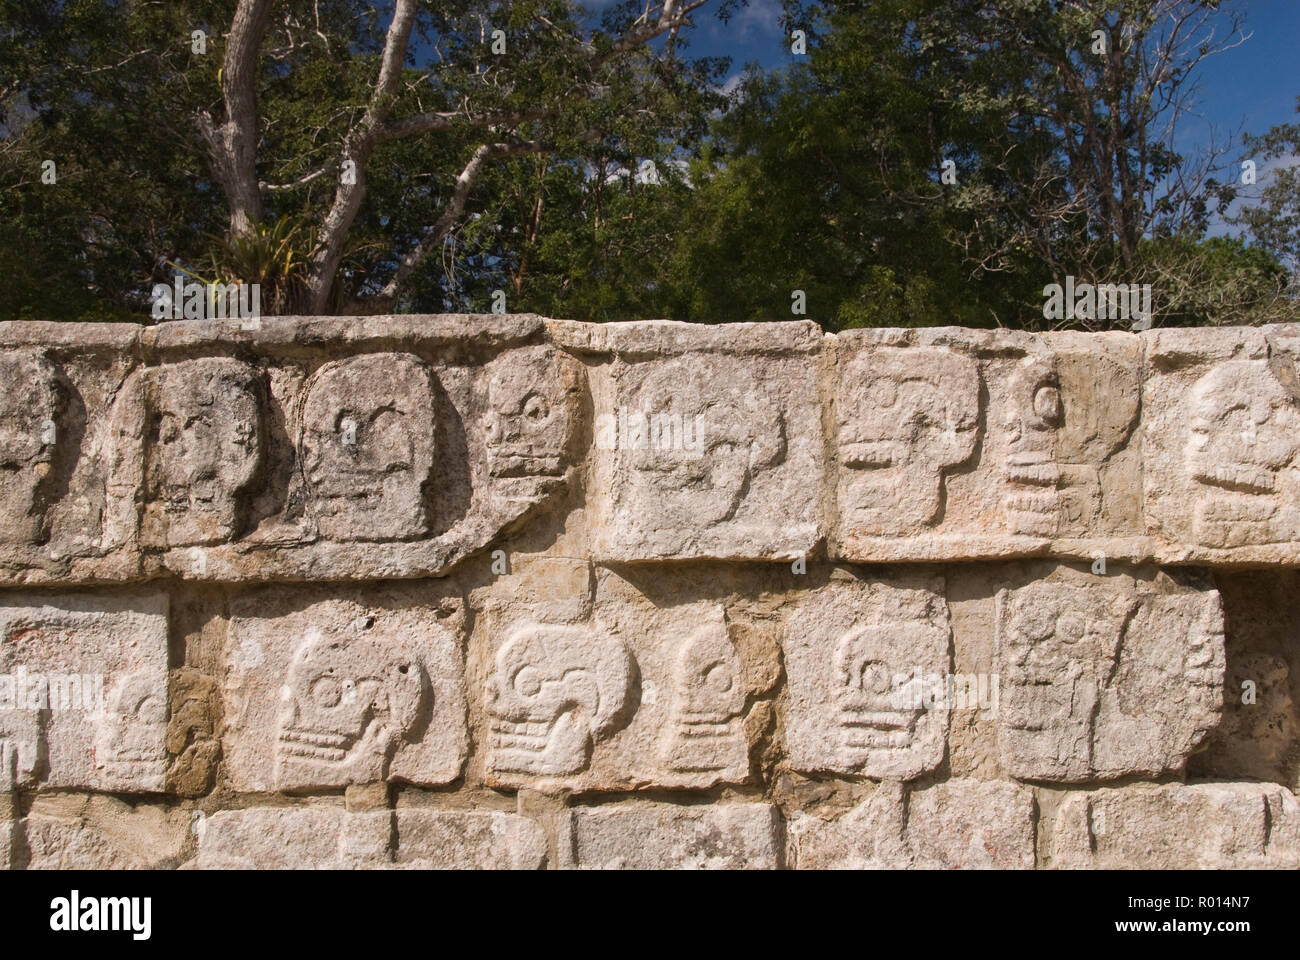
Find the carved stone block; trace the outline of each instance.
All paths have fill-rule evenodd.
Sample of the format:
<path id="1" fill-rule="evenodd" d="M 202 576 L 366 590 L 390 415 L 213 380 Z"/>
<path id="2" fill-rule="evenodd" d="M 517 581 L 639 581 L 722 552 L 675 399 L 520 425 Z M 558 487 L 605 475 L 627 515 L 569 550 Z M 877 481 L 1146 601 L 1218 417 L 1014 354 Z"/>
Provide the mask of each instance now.
<path id="1" fill-rule="evenodd" d="M 414 539 L 428 532 L 425 496 L 436 457 L 432 372 L 419 358 L 407 353 L 367 354 L 329 362 L 316 371 L 306 385 L 302 402 L 299 454 L 310 497 L 310 508 L 322 536 L 332 540 L 351 541 Z"/>
<path id="2" fill-rule="evenodd" d="M 238 791 L 306 790 L 390 780 L 432 785 L 449 782 L 459 775 L 467 747 L 462 663 L 459 650 L 460 606 L 451 600 L 440 604 L 416 601 L 410 591 L 374 591 L 358 596 L 301 598 L 265 591 L 235 599 L 232 606 L 225 690 L 226 714 L 224 753 L 231 782 Z"/>
<path id="3" fill-rule="evenodd" d="M 1203 783 L 1110 789 L 1072 794 L 1064 800 L 1056 816 L 1052 849 L 1053 865 L 1059 868 L 1114 869 L 1233 869 L 1256 868 L 1295 869 L 1300 866 L 1300 804 L 1290 790 L 1271 784 L 1233 783 Z"/>
<path id="4" fill-rule="evenodd" d="M 1268 331 L 1168 330 L 1150 338 L 1143 403 L 1147 523 L 1164 542 L 1161 560 L 1297 562 L 1300 558 L 1300 390 L 1294 349 L 1300 342 L 1287 327 Z"/>
<path id="5" fill-rule="evenodd" d="M 1086 335 L 1059 333 L 1038 336 L 1010 331 L 940 329 L 905 331 L 850 331 L 839 335 L 836 402 L 837 500 L 838 516 L 831 556 L 858 561 L 935 560 L 1042 555 L 1089 556 L 1098 549 L 1111 556 L 1142 556 L 1145 550 L 1140 519 L 1140 465 L 1133 439 L 1139 412 L 1140 341 L 1131 334 Z"/>
<path id="6" fill-rule="evenodd" d="M 923 696 L 930 677 L 950 674 L 948 614 L 940 578 L 914 574 L 886 581 L 866 581 L 839 572 L 824 586 L 795 599 L 786 606 L 783 643 L 789 691 L 786 733 L 791 764 L 800 771 L 856 774 L 907 781 L 937 767 L 943 761 L 949 708 L 947 701 Z"/>
<path id="7" fill-rule="evenodd" d="M 531 870 L 544 868 L 547 860 L 547 845 L 544 833 L 539 824 L 526 817 L 498 811 L 472 811 L 398 809 L 395 816 L 398 841 L 394 861 L 400 868 L 445 870 L 456 869 Z"/>
<path id="8" fill-rule="evenodd" d="M 258 475 L 262 460 L 261 389 L 257 373 L 250 365 L 230 358 L 212 357 L 165 365 L 146 373 L 147 416 L 146 435 L 145 502 L 140 539 L 148 546 L 167 547 L 211 544 L 226 541 L 238 534 L 243 523 L 248 488 Z"/>
<path id="9" fill-rule="evenodd" d="M 629 561 L 682 558 L 766 559 L 807 555 L 821 534 L 822 449 L 815 362 L 810 355 L 745 356 L 701 351 L 614 362 L 595 392 L 592 537 L 595 554 L 603 559 Z"/>
<path id="10" fill-rule="evenodd" d="M 58 370 L 40 349 L 0 351 L 0 382 L 6 386 L 0 392 L 0 541 L 26 544 L 43 540 L 48 532 L 45 514 L 53 495 L 55 448 L 59 442 L 68 443 L 63 413 L 65 399 Z"/>
<path id="11" fill-rule="evenodd" d="M 541 790 L 620 790 L 649 785 L 699 787 L 747 781 L 750 771 L 747 719 L 756 684 L 729 634 L 728 621 L 720 604 L 692 600 L 666 607 L 656 606 L 623 577 L 601 570 L 594 608 L 600 612 L 588 619 L 547 622 L 537 613 L 557 610 L 555 604 L 504 605 L 484 617 L 485 721 L 488 727 L 486 777 L 491 785 Z"/>
<path id="12" fill-rule="evenodd" d="M 996 668 L 1000 678 L 999 742 L 1003 769 L 1017 778 L 1074 782 L 1142 774 L 1157 775 L 1180 768 L 1221 716 L 1224 673 L 1224 630 L 1220 599 L 1214 589 L 1185 587 L 1165 577 L 1152 584 L 1117 576 L 1085 583 L 1039 581 L 1017 589 L 1000 591 L 997 598 Z"/>
<path id="13" fill-rule="evenodd" d="M 17 786 L 74 787 L 128 793 L 160 791 L 164 788 L 168 674 L 167 596 L 163 594 L 11 594 L 0 600 L 0 741 L 5 741 L 4 762 Z"/>

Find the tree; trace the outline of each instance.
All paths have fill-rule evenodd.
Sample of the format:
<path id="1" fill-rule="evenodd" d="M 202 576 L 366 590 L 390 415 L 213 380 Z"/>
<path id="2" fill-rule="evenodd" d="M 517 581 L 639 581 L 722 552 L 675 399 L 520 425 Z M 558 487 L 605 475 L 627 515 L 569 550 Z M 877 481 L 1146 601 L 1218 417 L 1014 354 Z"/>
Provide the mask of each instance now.
<path id="1" fill-rule="evenodd" d="M 502 3 L 453 2 L 428 10 L 415 0 L 396 0 L 379 57 L 377 73 L 364 104 L 350 111 L 332 154 L 322 164 L 282 184 L 262 180 L 259 168 L 275 168 L 275 157 L 266 157 L 258 110 L 261 51 L 277 4 L 272 0 L 239 0 L 226 41 L 221 83 L 224 117 L 201 111 L 198 120 L 229 209 L 230 234 L 246 234 L 262 219 L 264 193 L 292 191 L 329 176 L 334 196 L 320 222 L 309 261 L 305 310 L 318 313 L 326 308 L 367 190 L 370 165 L 383 145 L 417 137 L 448 135 L 466 143 L 468 155 L 442 201 L 440 214 L 395 255 L 395 266 L 376 297 L 382 306 L 394 304 L 420 266 L 438 249 L 462 216 L 471 190 L 489 165 L 504 158 L 530 154 L 576 154 L 581 143 L 600 139 L 611 110 L 628 111 L 673 70 L 674 38 L 706 0 L 662 0 L 637 12 L 630 0 L 606 15 L 607 30 L 585 31 L 567 0 Z M 418 26 L 429 56 L 424 70 L 408 70 L 412 33 Z M 670 37 L 659 54 L 649 49 L 648 42 L 664 35 Z"/>
<path id="2" fill-rule="evenodd" d="M 1226 188 L 1221 198 L 1225 207 L 1239 199 L 1243 201 L 1237 213 L 1225 216 L 1228 222 L 1246 228 L 1259 246 L 1273 256 L 1289 270 L 1292 296 L 1300 296 L 1300 123 L 1276 125 L 1265 134 L 1244 138 L 1250 162 L 1255 165 L 1258 187 L 1243 190 L 1234 179 Z M 1297 97 L 1297 112 L 1300 113 L 1300 97 Z"/>
<path id="3" fill-rule="evenodd" d="M 682 57 L 692 16 L 707 0 L 668 0 L 658 7 L 627 0 L 606 11 L 597 26 L 570 0 L 364 4 L 343 0 L 180 0 L 159 4 L 80 0 L 0 0 L 0 213 L 23 228 L 0 240 L 0 259 L 22 261 L 34 243 L 64 289 L 79 289 L 116 310 L 141 312 L 153 282 L 170 281 L 175 263 L 199 277 L 269 283 L 279 309 L 317 311 L 462 307 L 464 272 L 439 270 L 454 233 L 489 266 L 513 257 L 514 235 L 482 223 L 484 212 L 502 210 L 499 192 L 514 188 L 491 173 L 513 158 L 548 159 L 548 167 L 588 168 L 598 153 L 632 162 L 658 154 L 660 141 L 683 141 L 714 105 L 708 88 L 726 62 Z M 58 188 L 42 191 L 32 177 L 45 157 L 58 158 Z M 42 278 L 34 272 L 19 299 L 38 310 Z M 719 0 L 714 7 L 725 18 L 740 0 Z M 190 45 L 193 31 L 205 31 L 204 53 Z"/>

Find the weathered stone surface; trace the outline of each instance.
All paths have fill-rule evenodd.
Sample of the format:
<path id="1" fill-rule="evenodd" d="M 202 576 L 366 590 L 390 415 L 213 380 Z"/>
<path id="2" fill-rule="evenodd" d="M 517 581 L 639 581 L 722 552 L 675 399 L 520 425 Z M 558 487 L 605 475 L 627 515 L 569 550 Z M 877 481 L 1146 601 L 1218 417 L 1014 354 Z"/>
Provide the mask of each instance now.
<path id="1" fill-rule="evenodd" d="M 258 808 L 218 813 L 201 822 L 196 866 L 202 869 L 335 869 L 347 868 L 454 869 L 540 869 L 546 862 L 546 840 L 538 824 L 524 817 L 503 812 L 408 809 L 395 811 L 348 812 L 338 806 L 314 805 L 305 807 Z"/>
<path id="2" fill-rule="evenodd" d="M 791 341 L 789 329 L 769 333 L 771 355 L 743 356 L 720 350 L 675 352 L 666 344 L 657 357 L 653 338 L 643 348 L 652 354 L 643 359 L 611 332 L 607 345 L 616 359 L 601 369 L 601 379 L 593 383 L 594 423 L 591 457 L 592 549 L 598 558 L 627 561 L 686 558 L 757 559 L 792 558 L 808 554 L 821 535 L 822 448 L 816 360 Z M 662 323 L 626 332 L 631 341 L 678 333 Z"/>
<path id="3" fill-rule="evenodd" d="M 443 810 L 399 809 L 396 814 L 398 844 L 394 860 L 399 867 L 410 869 L 487 869 L 526 870 L 541 869 L 547 861 L 546 839 L 540 825 L 526 817 L 498 811 L 472 812 Z"/>
<path id="4" fill-rule="evenodd" d="M 449 782 L 458 776 L 467 750 L 463 672 L 458 639 L 462 609 L 456 600 L 418 602 L 410 591 L 397 590 L 302 600 L 267 590 L 237 599 L 233 605 L 225 687 L 226 713 L 224 748 L 228 776 L 238 791 L 259 791 L 328 788 L 389 779 L 430 785 Z"/>
<path id="5" fill-rule="evenodd" d="M 1231 780 L 1244 779 L 1272 781 L 1300 791 L 1300 649 L 1293 640 L 1300 628 L 1300 607 L 1293 602 L 1300 593 L 1300 572 L 1292 570 L 1247 570 L 1217 573 L 1215 579 L 1222 595 L 1227 637 L 1225 648 L 1227 660 L 1223 718 L 1207 737 L 1205 749 L 1190 758 L 1188 776 L 1200 780 Z"/>
<path id="6" fill-rule="evenodd" d="M 380 867 L 392 861 L 393 817 L 392 812 L 348 813 L 338 806 L 320 804 L 302 807 L 267 807 L 220 812 L 197 822 L 198 854 L 193 865 L 200 869 L 331 869 Z"/>
<path id="7" fill-rule="evenodd" d="M 928 678 L 950 674 L 948 616 L 941 579 L 928 575 L 907 575 L 887 580 L 859 579 L 847 571 L 837 571 L 825 586 L 789 602 L 784 612 L 784 650 L 789 692 L 785 736 L 793 769 L 859 774 L 875 778 L 909 780 L 937 767 L 943 761 L 948 702 L 927 703 L 922 692 Z"/>
<path id="8" fill-rule="evenodd" d="M 251 504 L 249 529 L 228 543 L 169 550 L 158 559 L 166 568 L 186 578 L 226 580 L 408 578 L 439 574 L 529 518 L 553 507 L 575 473 L 576 444 L 586 394 L 582 364 L 544 344 L 510 346 L 504 349 L 452 348 L 444 333 L 432 355 L 391 349 L 310 363 L 294 352 L 269 357 L 266 420 L 276 425 L 268 439 L 267 470 Z M 412 333 L 409 346 L 424 343 Z"/>
<path id="9" fill-rule="evenodd" d="M 161 791 L 164 787 L 168 673 L 167 600 L 166 594 L 127 593 L 81 594 L 10 594 L 0 597 L 0 740 L 7 741 L 4 754 L 13 753 L 13 777 L 19 787 L 79 787 L 129 793 Z"/>
<path id="10" fill-rule="evenodd" d="M 118 456 L 112 422 L 119 403 L 122 382 L 138 361 L 135 348 L 138 328 L 113 324 L 70 325 L 28 323 L 0 325 L 0 381 L 8 385 L 0 402 L 0 542 L 0 578 L 14 583 L 129 578 L 137 573 L 138 561 L 129 539 L 135 536 L 134 504 L 139 488 L 113 475 Z M 124 525 L 114 515 L 124 507 L 129 515 Z"/>
<path id="11" fill-rule="evenodd" d="M 322 536 L 335 541 L 415 539 L 427 532 L 428 518 L 424 502 L 436 455 L 432 372 L 418 357 L 403 353 L 382 353 L 331 361 L 315 371 L 305 387 L 299 430 L 299 453 L 308 491 L 308 510 Z"/>
<path id="12" fill-rule="evenodd" d="M 537 613 L 563 614 L 557 604 L 502 604 L 485 616 L 484 700 L 488 730 L 486 776 L 490 785 L 529 787 L 540 791 L 633 789 L 645 786 L 708 786 L 746 781 L 750 776 L 749 741 L 745 722 L 757 685 L 751 671 L 745 671 L 722 606 L 708 601 L 690 601 L 663 608 L 641 594 L 631 582 L 611 571 L 602 571 L 595 589 L 595 616 L 549 621 Z"/>
<path id="13" fill-rule="evenodd" d="M 571 816 L 572 862 L 581 869 L 770 869 L 780 866 L 779 819 L 775 806 L 758 803 L 721 803 L 704 806 L 685 806 L 664 803 L 630 802 L 615 806 L 574 809 Z"/>
<path id="14" fill-rule="evenodd" d="M 24 848 L 20 855 L 27 869 L 91 870 L 114 869 L 168 869 L 180 866 L 190 839 L 191 818 L 184 810 L 141 804 L 133 806 L 111 797 L 99 796 L 56 795 L 39 799 L 21 825 Z"/>
<path id="15" fill-rule="evenodd" d="M 144 509 L 141 538 L 147 546 L 168 547 L 211 544 L 228 540 L 240 533 L 247 520 L 247 489 L 258 477 L 262 459 L 262 389 L 259 376 L 250 365 L 230 358 L 210 357 L 163 366 L 146 374 L 145 390 L 148 398 Z"/>
<path id="16" fill-rule="evenodd" d="M 1118 575 L 1091 583 L 1042 581 L 998 593 L 996 666 L 1000 679 L 999 741 L 1003 769 L 1017 778 L 1072 782 L 1178 770 L 1220 718 L 1223 703 L 1224 641 L 1222 610 L 1216 590 L 1191 588 L 1164 577 L 1150 583 Z"/>
<path id="17" fill-rule="evenodd" d="M 895 782 L 881 783 L 865 801 L 832 821 L 814 814 L 801 813 L 789 825 L 799 869 L 1030 869 L 1034 866 L 1035 819 L 1032 792 L 1015 784 L 959 779 L 914 792 Z"/>
<path id="18" fill-rule="evenodd" d="M 64 400 L 58 371 L 41 350 L 0 352 L 0 382 L 8 385 L 0 395 L 0 467 L 5 482 L 0 487 L 0 540 L 25 544 L 41 541 L 45 532 L 45 513 L 53 492 L 51 488 L 55 478 L 52 466 L 56 445 L 67 429 L 63 412 Z"/>
<path id="19" fill-rule="evenodd" d="M 1140 387 L 1140 342 L 1133 334 L 1046 334 L 937 328 L 933 329 L 851 331 L 838 335 L 836 424 L 838 518 L 831 556 L 860 561 L 972 559 L 1053 554 L 1083 557 L 1099 550 L 1110 556 L 1143 556 L 1147 551 L 1140 520 L 1140 461 L 1131 441 L 1137 424 Z"/>
<path id="20" fill-rule="evenodd" d="M 1064 868 L 1151 869 L 1297 868 L 1300 864 L 1300 804 L 1291 792 L 1273 784 L 1212 783 L 1102 790 L 1073 794 L 1064 800 L 1056 816 L 1051 865 Z"/>
<path id="21" fill-rule="evenodd" d="M 1158 555 L 1162 561 L 1295 563 L 1300 557 L 1300 476 L 1295 460 L 1300 450 L 1300 383 L 1294 359 L 1300 340 L 1295 327 L 1223 330 L 1197 329 L 1159 331 L 1148 334 L 1146 375 L 1143 390 L 1143 439 L 1146 463 L 1144 480 L 1147 524 L 1165 543 Z"/>

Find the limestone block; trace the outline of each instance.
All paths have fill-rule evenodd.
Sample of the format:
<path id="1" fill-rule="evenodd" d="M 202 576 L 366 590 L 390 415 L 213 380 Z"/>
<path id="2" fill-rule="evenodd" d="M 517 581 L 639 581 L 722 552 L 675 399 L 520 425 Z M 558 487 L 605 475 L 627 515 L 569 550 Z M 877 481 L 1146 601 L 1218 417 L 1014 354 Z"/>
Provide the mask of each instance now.
<path id="1" fill-rule="evenodd" d="M 467 869 L 530 870 L 543 868 L 547 860 L 546 838 L 540 825 L 529 818 L 506 812 L 399 809 L 396 814 L 398 844 L 395 859 L 397 866 L 408 869 Z"/>
<path id="2" fill-rule="evenodd" d="M 1145 454 L 1145 509 L 1148 526 L 1164 543 L 1159 558 L 1166 562 L 1190 561 L 1212 563 L 1269 562 L 1295 564 L 1300 558 L 1300 472 L 1296 460 L 1300 447 L 1300 390 L 1295 358 L 1300 336 L 1293 327 L 1165 330 L 1148 334 L 1147 367 L 1143 391 L 1143 439 Z"/>
<path id="3" fill-rule="evenodd" d="M 493 606 L 484 617 L 485 636 L 481 638 L 487 733 L 486 779 L 492 786 L 527 787 L 543 792 L 566 790 L 626 790 L 648 786 L 703 787 L 747 781 L 751 775 L 746 721 L 756 689 L 755 670 L 746 671 L 721 604 L 698 599 L 660 607 L 642 595 L 630 581 L 610 571 L 601 571 L 591 617 L 581 620 L 548 621 L 542 614 L 558 612 L 555 604 L 504 603 Z"/>
<path id="4" fill-rule="evenodd" d="M 200 869 L 320 869 L 377 868 L 392 863 L 393 814 L 389 811 L 348 813 L 341 807 L 320 804 L 302 807 L 266 807 L 220 812 L 201 820 L 198 825 L 198 855 L 193 865 Z"/>
<path id="5" fill-rule="evenodd" d="M 1162 575 L 1150 582 L 1116 575 L 1087 582 L 1040 581 L 998 592 L 995 663 L 1000 678 L 999 745 L 1003 769 L 1017 778 L 1074 782 L 1142 774 L 1154 776 L 1180 768 L 1221 717 L 1225 664 L 1222 608 L 1217 591 Z"/>
<path id="6" fill-rule="evenodd" d="M 247 521 L 247 488 L 257 480 L 262 464 L 262 390 L 258 374 L 249 364 L 227 357 L 207 357 L 163 366 L 143 374 L 147 401 L 145 487 L 141 539 L 146 546 L 165 547 L 212 544 L 234 538 Z"/>
<path id="7" fill-rule="evenodd" d="M 724 803 L 696 806 L 631 801 L 610 806 L 577 808 L 571 813 L 571 835 L 573 863 L 581 869 L 773 869 L 780 865 L 778 812 L 774 806 L 758 803 Z"/>
<path id="8" fill-rule="evenodd" d="M 741 353 L 718 348 L 683 349 L 693 338 L 664 320 L 606 333 L 614 361 L 601 367 L 599 381 L 593 384 L 594 422 L 589 488 L 593 554 L 614 561 L 697 558 L 746 559 L 791 558 L 807 554 L 821 536 L 822 435 L 818 397 L 817 357 L 805 343 L 803 324 L 773 324 Z"/>
<path id="9" fill-rule="evenodd" d="M 783 645 L 789 692 L 786 733 L 790 762 L 796 771 L 858 774 L 874 778 L 911 780 L 943 762 L 949 706 L 945 698 L 926 698 L 921 691 L 930 678 L 950 674 L 950 627 L 941 578 L 923 574 L 908 574 L 885 580 L 858 579 L 846 571 L 837 571 L 826 585 L 793 598 L 785 605 Z"/>
<path id="10" fill-rule="evenodd" d="M 428 532 L 428 516 L 424 502 L 436 455 L 432 373 L 426 364 L 410 353 L 377 353 L 331 361 L 314 372 L 305 387 L 299 431 L 299 454 L 308 490 L 308 509 L 323 537 L 337 541 L 410 540 Z"/>
<path id="11" fill-rule="evenodd" d="M 308 596 L 268 588 L 233 600 L 225 683 L 226 725 L 223 739 L 227 773 L 236 791 L 257 791 L 341 788 L 350 784 L 394 780 L 430 785 L 449 782 L 459 775 L 467 747 L 463 671 L 459 640 L 461 611 L 459 601 L 420 601 L 409 588 Z"/>
<path id="12" fill-rule="evenodd" d="M 128 793 L 162 791 L 166 769 L 165 741 L 168 698 L 168 599 L 164 593 L 114 593 L 9 594 L 0 599 L 0 739 L 10 774 L 19 787 L 76 787 Z"/>
<path id="13" fill-rule="evenodd" d="M 353 868 L 378 869 L 540 869 L 546 862 L 546 842 L 540 826 L 528 818 L 503 812 L 411 809 L 350 813 L 336 806 L 316 805 L 301 807 L 258 808 L 218 813 L 202 821 L 196 866 L 203 869 L 330 869 Z"/>
<path id="14" fill-rule="evenodd" d="M 134 544 L 134 511 L 138 495 L 138 454 L 133 477 L 114 476 L 121 458 L 115 449 L 114 418 L 119 409 L 123 382 L 137 361 L 134 347 L 139 327 L 123 324 L 7 323 L 0 326 L 0 381 L 6 385 L 0 400 L 0 524 L 0 582 L 21 583 L 131 578 L 139 568 Z M 123 526 L 119 521 L 124 510 L 130 522 Z"/>
<path id="15" fill-rule="evenodd" d="M 1140 342 L 1133 334 L 1047 334 L 936 328 L 931 329 L 850 331 L 836 336 L 837 367 L 834 405 L 837 519 L 831 556 L 859 561 L 972 559 L 1052 554 L 1083 557 L 1099 550 L 1110 556 L 1145 556 L 1140 515 L 1141 466 L 1133 440 L 1139 409 Z"/>
<path id="16" fill-rule="evenodd" d="M 832 821 L 804 812 L 790 822 L 799 869 L 1032 869 L 1034 865 L 1035 823 L 1033 797 L 1028 789 L 1011 783 L 960 779 L 909 792 L 899 783 L 885 782 L 856 807 Z"/>
<path id="17" fill-rule="evenodd" d="M 143 804 L 133 806 L 108 796 L 57 795 L 39 798 L 20 828 L 24 836 L 26 869 L 90 870 L 171 869 L 182 862 L 190 838 L 191 818 L 184 810 Z"/>
<path id="18" fill-rule="evenodd" d="M 59 372 L 43 351 L 30 350 L 0 352 L 0 382 L 7 386 L 0 394 L 0 469 L 4 470 L 5 483 L 0 487 L 0 538 L 7 542 L 30 543 L 41 540 L 54 479 L 53 463 L 65 402 Z"/>
<path id="19" fill-rule="evenodd" d="M 1300 805 L 1290 790 L 1271 784 L 1233 783 L 1204 783 L 1106 789 L 1069 795 L 1057 812 L 1052 848 L 1053 866 L 1064 868 L 1117 869 L 1175 869 L 1294 868 L 1300 865 Z"/>

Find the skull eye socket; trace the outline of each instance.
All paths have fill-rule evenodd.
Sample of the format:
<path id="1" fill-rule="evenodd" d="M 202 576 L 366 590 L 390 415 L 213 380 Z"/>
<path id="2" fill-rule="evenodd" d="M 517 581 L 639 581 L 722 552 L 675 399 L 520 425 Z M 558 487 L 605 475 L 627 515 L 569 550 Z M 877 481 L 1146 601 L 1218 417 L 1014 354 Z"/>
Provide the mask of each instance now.
<path id="1" fill-rule="evenodd" d="M 865 692 L 877 694 L 882 694 L 888 692 L 890 688 L 890 681 L 886 665 L 879 662 L 871 662 L 864 665 L 860 678 L 859 687 Z"/>
<path id="2" fill-rule="evenodd" d="M 530 667 L 525 667 L 515 676 L 514 683 L 517 690 L 525 697 L 535 697 L 541 690 L 543 678 L 540 672 Z"/>
<path id="3" fill-rule="evenodd" d="M 313 699 L 318 706 L 325 708 L 333 708 L 341 702 L 342 696 L 342 686 L 336 678 L 327 675 L 319 678 L 313 682 L 310 692 Z"/>
<path id="4" fill-rule="evenodd" d="M 525 400 L 523 407 L 523 415 L 526 419 L 535 423 L 543 421 L 549 416 L 549 406 L 545 398 L 538 394 L 530 394 Z"/>
<path id="5" fill-rule="evenodd" d="M 718 693 L 729 693 L 734 685 L 732 675 L 726 664 L 716 663 L 711 665 L 705 673 L 704 683 L 707 688 Z"/>
<path id="6" fill-rule="evenodd" d="M 1061 417 L 1061 403 L 1059 391 L 1054 385 L 1043 385 L 1035 393 L 1033 399 L 1033 410 L 1041 419 L 1050 423 L 1056 422 Z"/>

